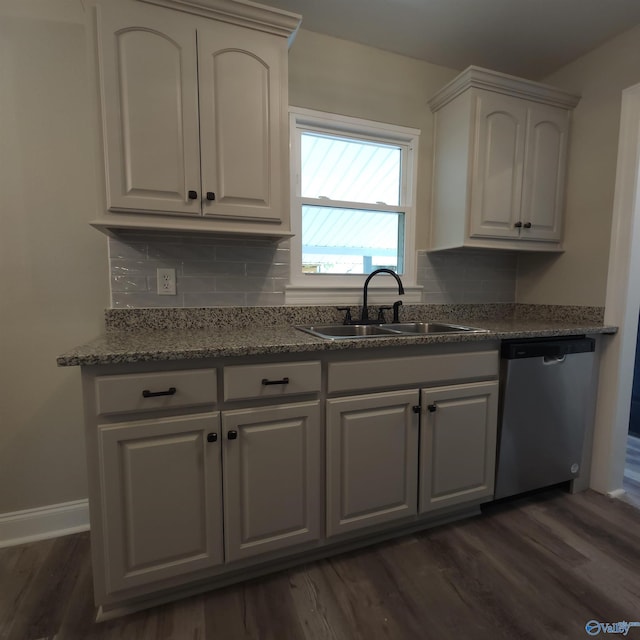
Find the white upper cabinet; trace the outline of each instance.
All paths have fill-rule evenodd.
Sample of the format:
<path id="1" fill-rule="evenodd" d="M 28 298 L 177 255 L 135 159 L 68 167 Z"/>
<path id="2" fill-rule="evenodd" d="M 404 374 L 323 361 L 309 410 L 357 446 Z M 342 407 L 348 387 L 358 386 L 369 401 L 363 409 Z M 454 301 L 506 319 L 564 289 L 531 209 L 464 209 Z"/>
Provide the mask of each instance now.
<path id="1" fill-rule="evenodd" d="M 286 146 L 281 143 L 283 132 L 281 113 L 289 106 L 281 103 L 282 95 L 278 87 L 287 82 L 286 76 L 282 79 L 282 68 L 286 69 L 286 50 L 273 47 L 273 36 L 219 23 L 213 23 L 206 28 L 198 31 L 198 47 L 201 149 L 203 204 L 203 214 L 207 216 L 255 218 L 279 222 L 284 212 L 284 199 L 281 185 L 285 176 L 280 167 L 286 166 Z"/>
<path id="2" fill-rule="evenodd" d="M 198 85 L 196 47 L 196 28 L 179 14 L 167 16 L 168 12 L 128 3 L 125 8 L 116 4 L 100 10 L 99 17 L 102 113 L 103 117 L 107 184 L 107 206 L 111 210 L 200 215 L 200 143 L 198 109 Z M 197 198 L 189 199 L 190 190 L 199 193 Z"/>
<path id="3" fill-rule="evenodd" d="M 272 10 L 244 2 L 226 2 L 225 9 L 259 12 L 262 21 L 240 17 L 221 22 L 215 9 L 219 0 L 210 0 L 197 10 L 201 17 L 130 0 L 97 2 L 97 45 L 105 164 L 107 213 L 93 225 L 102 229 L 135 228 L 175 229 L 274 235 L 290 235 L 288 206 L 287 97 L 287 37 L 297 25 L 297 16 L 277 11 L 275 19 L 286 24 L 277 28 L 264 22 Z M 182 9 L 180 0 L 159 3 Z"/>
<path id="4" fill-rule="evenodd" d="M 550 87 L 471 66 L 431 99 L 430 105 L 435 114 L 433 197 L 430 244 L 432 250 L 469 246 L 476 247 L 547 251 L 561 251 L 566 161 L 571 109 L 577 104 L 578 98 Z"/>

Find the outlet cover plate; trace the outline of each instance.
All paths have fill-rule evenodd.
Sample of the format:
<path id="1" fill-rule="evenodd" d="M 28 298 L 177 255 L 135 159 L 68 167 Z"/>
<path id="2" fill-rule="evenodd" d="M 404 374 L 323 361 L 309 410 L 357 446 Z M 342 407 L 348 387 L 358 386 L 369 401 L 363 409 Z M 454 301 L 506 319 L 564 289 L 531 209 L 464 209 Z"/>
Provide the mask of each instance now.
<path id="1" fill-rule="evenodd" d="M 176 277 L 174 268 L 157 268 L 157 295 L 176 295 Z"/>

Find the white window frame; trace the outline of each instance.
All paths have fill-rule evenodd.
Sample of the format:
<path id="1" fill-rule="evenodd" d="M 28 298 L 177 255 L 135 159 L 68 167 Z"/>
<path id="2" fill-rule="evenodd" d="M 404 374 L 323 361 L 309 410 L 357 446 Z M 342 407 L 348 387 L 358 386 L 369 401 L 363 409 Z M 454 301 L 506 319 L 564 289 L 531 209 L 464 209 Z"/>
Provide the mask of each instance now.
<path id="1" fill-rule="evenodd" d="M 402 300 L 406 303 L 422 302 L 422 288 L 416 285 L 416 251 L 415 247 L 417 164 L 420 130 L 335 114 L 296 107 L 289 107 L 290 142 L 290 185 L 291 225 L 294 236 L 290 242 L 290 281 L 285 290 L 285 300 L 287 304 L 357 304 L 362 302 L 362 290 L 368 274 L 349 274 L 339 275 L 302 273 L 302 205 L 300 171 L 301 152 L 300 147 L 301 133 L 309 131 L 354 137 L 399 146 L 402 151 L 402 163 L 400 205 L 404 213 L 404 273 L 400 274 L 405 290 Z M 373 279 L 369 287 L 369 299 L 372 304 L 391 302 L 398 299 L 397 284 L 391 276 L 385 274 Z"/>

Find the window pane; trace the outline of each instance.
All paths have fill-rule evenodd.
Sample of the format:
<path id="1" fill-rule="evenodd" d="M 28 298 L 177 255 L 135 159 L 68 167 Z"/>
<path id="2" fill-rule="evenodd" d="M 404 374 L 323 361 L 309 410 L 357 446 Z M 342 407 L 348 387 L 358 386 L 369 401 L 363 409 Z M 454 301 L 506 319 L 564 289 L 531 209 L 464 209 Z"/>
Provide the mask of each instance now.
<path id="1" fill-rule="evenodd" d="M 386 212 L 304 205 L 302 209 L 302 273 L 331 274 L 367 274 L 378 268 L 387 267 L 402 275 L 404 267 L 403 263 L 404 213 Z"/>
<path id="2" fill-rule="evenodd" d="M 400 206 L 400 185 L 401 149 L 396 146 L 306 132 L 301 134 L 301 197 L 318 198 L 324 197 L 334 200 L 368 203 L 383 203 L 395 206 Z"/>

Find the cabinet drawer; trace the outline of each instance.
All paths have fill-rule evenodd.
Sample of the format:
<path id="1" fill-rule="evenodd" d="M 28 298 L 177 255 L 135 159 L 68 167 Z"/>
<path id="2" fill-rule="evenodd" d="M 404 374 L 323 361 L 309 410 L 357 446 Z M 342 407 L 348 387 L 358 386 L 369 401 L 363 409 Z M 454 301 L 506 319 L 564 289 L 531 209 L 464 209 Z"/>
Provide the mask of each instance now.
<path id="1" fill-rule="evenodd" d="M 217 378 L 215 369 L 198 369 L 200 370 L 118 375 L 97 377 L 95 382 L 96 400 L 96 411 L 98 415 L 174 408 L 215 403 L 217 399 Z"/>
<path id="2" fill-rule="evenodd" d="M 376 359 L 362 361 L 331 363 L 328 369 L 328 392 L 356 391 L 387 387 L 442 384 L 448 382 L 471 381 L 497 377 L 499 369 L 499 359 L 497 350 L 443 354 L 398 358 Z"/>
<path id="3" fill-rule="evenodd" d="M 224 368 L 224 400 L 233 400 L 278 397 L 318 392 L 321 387 L 321 365 L 319 361 L 310 362 L 282 363 L 251 365 L 229 366 Z"/>

